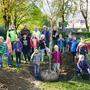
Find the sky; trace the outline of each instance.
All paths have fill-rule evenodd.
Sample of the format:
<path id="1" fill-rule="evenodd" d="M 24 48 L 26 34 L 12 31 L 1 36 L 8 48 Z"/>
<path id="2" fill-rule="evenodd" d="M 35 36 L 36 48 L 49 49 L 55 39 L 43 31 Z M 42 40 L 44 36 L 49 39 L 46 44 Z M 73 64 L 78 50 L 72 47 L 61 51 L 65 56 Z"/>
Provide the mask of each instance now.
<path id="1" fill-rule="evenodd" d="M 85 24 L 82 22 L 84 22 L 84 19 L 81 13 L 80 12 L 79 10 L 78 12 L 74 17 L 70 16 L 69 19 L 68 19 L 70 23 L 73 23 L 71 22 L 75 23 L 76 26 L 80 27 L 82 26 L 85 27 Z M 42 10 L 45 14 L 49 15 L 50 14 L 50 10 L 46 1 L 46 0 L 43 0 L 43 2 L 44 8 Z M 90 25 L 90 0 L 87 1 L 89 1 L 88 14 L 89 12 L 88 17 L 89 23 Z M 47 0 L 49 2 L 49 6 L 50 4 L 51 6 L 52 0 Z M 82 23 L 80 23 L 81 21 Z M 52 7 L 50 7 L 50 8 L 51 8 Z M 82 25 L 80 25 L 80 24 L 81 24 Z M 71 25 L 71 26 L 72 26 L 73 25 Z M 78 25 L 79 25 L 79 26 L 78 26 Z"/>

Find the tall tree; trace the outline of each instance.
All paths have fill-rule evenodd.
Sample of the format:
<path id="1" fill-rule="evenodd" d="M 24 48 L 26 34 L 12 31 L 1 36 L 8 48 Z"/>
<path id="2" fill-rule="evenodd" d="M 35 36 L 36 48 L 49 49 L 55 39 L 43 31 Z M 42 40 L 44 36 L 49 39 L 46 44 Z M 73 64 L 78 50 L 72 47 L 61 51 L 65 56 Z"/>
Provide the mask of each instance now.
<path id="1" fill-rule="evenodd" d="M 85 21 L 85 23 L 87 31 L 89 31 L 88 18 L 88 0 L 80 0 L 80 10 Z"/>
<path id="2" fill-rule="evenodd" d="M 2 11 L 3 18 L 5 25 L 5 29 L 8 30 L 9 26 L 9 25 L 13 23 L 15 25 L 16 29 L 22 24 L 27 23 L 36 23 L 43 24 L 43 21 L 42 21 L 44 17 L 42 12 L 41 11 L 37 6 L 34 2 L 33 4 L 30 0 L 1 0 L 2 3 L 0 3 Z"/>
<path id="3" fill-rule="evenodd" d="M 56 7 L 56 16 L 62 19 L 61 23 L 62 21 L 62 31 L 64 28 L 65 21 L 67 17 L 67 16 L 71 14 L 75 14 L 75 12 L 77 9 L 77 0 L 54 0 L 53 3 L 54 7 Z"/>

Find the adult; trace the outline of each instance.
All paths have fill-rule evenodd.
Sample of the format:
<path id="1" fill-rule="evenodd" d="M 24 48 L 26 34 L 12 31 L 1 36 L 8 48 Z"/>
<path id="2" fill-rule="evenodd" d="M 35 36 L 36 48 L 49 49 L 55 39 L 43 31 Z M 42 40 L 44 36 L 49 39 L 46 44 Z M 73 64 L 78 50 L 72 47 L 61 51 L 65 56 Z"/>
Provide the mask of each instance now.
<path id="1" fill-rule="evenodd" d="M 42 34 L 46 35 L 45 36 L 45 38 L 46 46 L 49 47 L 50 39 L 50 33 L 49 29 L 45 26 L 43 26 Z"/>

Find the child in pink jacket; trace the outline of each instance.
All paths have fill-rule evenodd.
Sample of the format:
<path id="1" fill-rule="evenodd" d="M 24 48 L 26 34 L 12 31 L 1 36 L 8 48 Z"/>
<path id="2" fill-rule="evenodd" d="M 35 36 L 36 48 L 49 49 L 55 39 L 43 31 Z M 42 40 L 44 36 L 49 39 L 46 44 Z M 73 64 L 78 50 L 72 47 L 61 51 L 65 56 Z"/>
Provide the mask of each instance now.
<path id="1" fill-rule="evenodd" d="M 54 47 L 54 51 L 52 53 L 52 57 L 54 65 L 53 66 L 54 71 L 59 72 L 60 70 L 60 66 L 62 63 L 62 55 L 60 51 L 59 52 L 59 48 L 56 44 Z"/>
<path id="2" fill-rule="evenodd" d="M 38 46 L 39 42 L 37 37 L 36 36 L 32 36 L 30 40 L 30 44 L 32 48 L 32 49 L 34 53 L 34 50 L 38 48 Z"/>
<path id="3" fill-rule="evenodd" d="M 11 56 L 13 52 L 12 49 L 12 45 L 9 37 L 7 36 L 6 40 L 7 50 L 8 62 L 8 66 L 11 67 L 12 67 L 12 60 Z"/>

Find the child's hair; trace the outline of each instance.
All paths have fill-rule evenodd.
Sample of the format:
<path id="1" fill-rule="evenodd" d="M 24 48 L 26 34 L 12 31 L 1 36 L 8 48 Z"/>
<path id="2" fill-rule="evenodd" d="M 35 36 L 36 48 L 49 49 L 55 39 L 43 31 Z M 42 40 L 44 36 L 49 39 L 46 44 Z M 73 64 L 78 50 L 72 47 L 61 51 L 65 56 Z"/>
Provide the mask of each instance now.
<path id="1" fill-rule="evenodd" d="M 63 37 L 62 34 L 59 34 L 59 37 Z"/>
<path id="2" fill-rule="evenodd" d="M 45 37 L 45 35 L 43 33 L 41 36 L 41 39 L 44 39 Z"/>
<path id="3" fill-rule="evenodd" d="M 54 50 L 59 49 L 59 48 L 56 44 L 54 47 Z"/>
<path id="4" fill-rule="evenodd" d="M 40 51 L 37 49 L 34 50 L 35 53 Z"/>
<path id="5" fill-rule="evenodd" d="M 1 38 L 3 42 L 4 38 L 1 36 L 0 35 L 0 40 Z"/>

